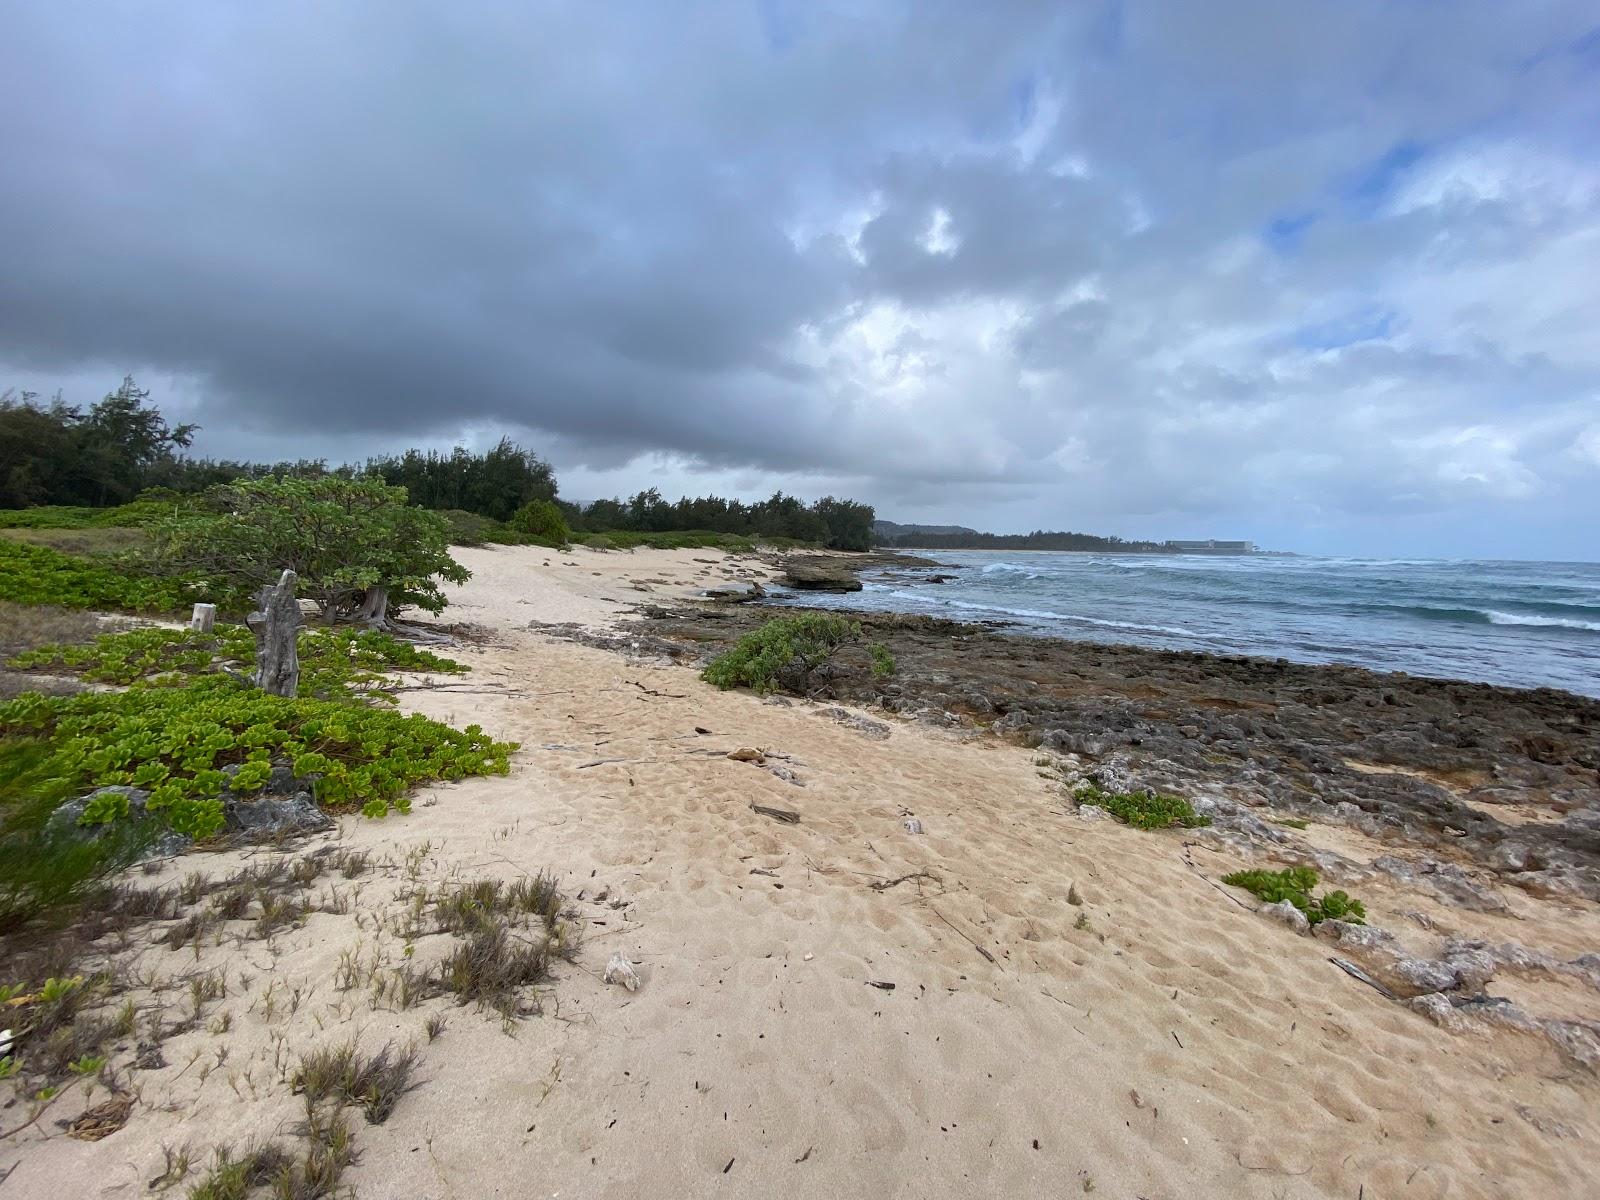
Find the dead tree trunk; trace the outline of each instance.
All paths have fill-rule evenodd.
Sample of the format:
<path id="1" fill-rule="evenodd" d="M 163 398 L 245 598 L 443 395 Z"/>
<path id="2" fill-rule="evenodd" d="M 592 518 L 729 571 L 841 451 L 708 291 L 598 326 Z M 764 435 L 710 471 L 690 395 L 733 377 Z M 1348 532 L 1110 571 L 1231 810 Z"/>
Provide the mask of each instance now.
<path id="1" fill-rule="evenodd" d="M 271 694 L 294 698 L 298 685 L 297 633 L 300 623 L 300 610 L 296 599 L 297 573 L 285 569 L 277 585 L 263 587 L 258 598 L 258 610 L 246 616 L 246 624 L 253 632 L 256 643 L 256 669 L 252 678 L 254 685 Z"/>

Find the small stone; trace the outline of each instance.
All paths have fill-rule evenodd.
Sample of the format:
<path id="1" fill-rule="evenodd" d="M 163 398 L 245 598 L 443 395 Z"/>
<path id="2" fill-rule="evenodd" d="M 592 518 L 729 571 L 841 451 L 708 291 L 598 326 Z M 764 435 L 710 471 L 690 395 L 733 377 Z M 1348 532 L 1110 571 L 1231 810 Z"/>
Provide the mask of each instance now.
<path id="1" fill-rule="evenodd" d="M 1513 841 L 1503 841 L 1494 847 L 1489 856 L 1489 863 L 1494 869 L 1512 873 L 1529 871 L 1536 868 L 1537 863 L 1530 847 L 1524 843 Z"/>
<path id="2" fill-rule="evenodd" d="M 1465 1019 L 1444 995 L 1435 992 L 1413 997 L 1406 1002 L 1409 1008 L 1427 1017 L 1442 1027 L 1453 1032 L 1459 1032 L 1465 1025 Z"/>
<path id="3" fill-rule="evenodd" d="M 1257 911 L 1262 915 L 1285 924 L 1298 933 L 1309 933 L 1310 922 L 1306 914 L 1286 899 L 1275 903 L 1261 906 Z"/>
<path id="4" fill-rule="evenodd" d="M 906 832 L 914 835 L 918 835 L 924 833 L 922 824 L 919 819 L 914 816 L 907 815 L 902 820 L 902 825 Z"/>
<path id="5" fill-rule="evenodd" d="M 860 714 L 853 713 L 839 706 L 830 706 L 819 710 L 818 715 L 825 717 L 854 730 L 874 740 L 887 740 L 891 735 L 890 726 L 883 722 L 877 721 Z"/>
<path id="6" fill-rule="evenodd" d="M 606 966 L 603 977 L 604 982 L 610 984 L 619 984 L 631 993 L 637 991 L 641 985 L 641 980 L 634 965 L 620 953 L 613 953 Z"/>

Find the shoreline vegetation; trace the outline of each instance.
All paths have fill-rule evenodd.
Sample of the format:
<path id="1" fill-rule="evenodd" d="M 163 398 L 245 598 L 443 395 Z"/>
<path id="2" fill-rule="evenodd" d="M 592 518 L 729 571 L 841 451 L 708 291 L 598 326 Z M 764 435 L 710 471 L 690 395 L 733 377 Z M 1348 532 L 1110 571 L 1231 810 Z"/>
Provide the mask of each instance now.
<path id="1" fill-rule="evenodd" d="M 1033 1195 L 1043 1178 L 1104 1195 L 1323 1195 L 1578 1196 L 1596 1171 L 1600 1116 L 1600 702 L 1570 693 L 1049 638 L 906 614 L 821 612 L 762 603 L 767 584 L 848 591 L 863 567 L 937 565 L 871 544 L 872 509 L 841 500 L 560 502 L 549 467 L 519 447 L 274 470 L 177 459 L 193 429 L 167 426 L 130 381 L 92 410 L 0 404 L 0 447 L 30 437 L 61 459 L 12 455 L 5 486 L 57 504 L 0 513 L 0 1188 L 232 1198 L 495 1194 L 513 1186 L 583 1195 L 780 1193 L 969 1195 L 977 1170 L 996 1193 Z M 239 621 L 281 571 L 299 590 L 294 682 L 273 695 L 255 665 L 271 630 Z M 217 606 L 184 629 L 191 602 Z"/>

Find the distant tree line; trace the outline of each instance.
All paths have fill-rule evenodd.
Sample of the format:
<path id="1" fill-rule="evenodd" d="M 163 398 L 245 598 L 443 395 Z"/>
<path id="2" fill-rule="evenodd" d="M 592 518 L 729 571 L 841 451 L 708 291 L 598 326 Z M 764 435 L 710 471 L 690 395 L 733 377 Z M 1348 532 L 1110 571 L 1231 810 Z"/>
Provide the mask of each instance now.
<path id="1" fill-rule="evenodd" d="M 127 377 L 119 388 L 86 411 L 64 404 L 59 396 L 47 404 L 40 404 L 36 393 L 0 394 L 0 507 L 18 508 L 36 505 L 113 506 L 125 503 L 154 483 L 154 474 L 175 460 L 175 451 L 190 444 L 195 425 L 169 426 L 158 411 L 143 404 L 149 395 Z"/>
<path id="2" fill-rule="evenodd" d="M 932 534 L 910 534 L 876 539 L 879 545 L 892 548 L 1006 550 L 1093 551 L 1111 553 L 1168 553 L 1172 548 L 1156 542 L 1125 540 L 1115 536 L 1102 536 L 1072 532 L 1036 531 L 1028 534 L 1002 535 L 983 533 Z"/>
<path id="3" fill-rule="evenodd" d="M 558 488 L 551 465 L 504 437 L 493 448 L 479 455 L 457 446 L 448 454 L 410 450 L 397 457 L 370 458 L 365 465 L 365 473 L 406 489 L 411 502 L 424 508 L 462 510 L 504 522 L 531 500 L 555 501 Z"/>
<path id="4" fill-rule="evenodd" d="M 780 492 L 755 504 L 712 496 L 667 501 L 653 488 L 623 500 L 609 499 L 582 506 L 558 501 L 557 481 L 549 463 L 507 438 L 480 454 L 458 446 L 448 453 L 416 450 L 333 467 L 321 459 L 266 463 L 184 456 L 198 425 L 170 425 L 129 376 L 116 391 L 86 410 L 25 392 L 0 394 L 0 508 L 15 509 L 43 505 L 107 507 L 123 504 L 151 488 L 190 494 L 239 480 L 368 476 L 405 489 L 411 504 L 435 510 L 460 510 L 504 524 L 539 501 L 558 504 L 573 532 L 713 532 L 817 542 L 839 549 L 869 550 L 875 513 L 871 506 L 829 496 L 809 504 Z"/>
<path id="5" fill-rule="evenodd" d="M 666 501 L 657 489 L 650 488 L 626 499 L 601 499 L 582 507 L 564 504 L 570 526 L 576 532 L 602 532 L 614 530 L 645 532 L 707 531 L 753 537 L 784 538 L 821 543 L 833 549 L 870 550 L 875 513 L 872 506 L 830 496 L 809 504 L 779 491 L 766 500 L 751 503 L 711 496 Z"/>

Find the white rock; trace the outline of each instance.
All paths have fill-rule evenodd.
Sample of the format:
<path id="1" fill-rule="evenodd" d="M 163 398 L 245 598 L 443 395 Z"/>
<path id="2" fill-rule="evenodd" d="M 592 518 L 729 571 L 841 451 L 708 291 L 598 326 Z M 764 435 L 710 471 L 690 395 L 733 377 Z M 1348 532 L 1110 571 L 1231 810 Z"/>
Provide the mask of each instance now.
<path id="1" fill-rule="evenodd" d="M 923 827 L 919 819 L 913 816 L 908 815 L 903 818 L 902 824 L 907 833 L 914 834 L 923 834 Z"/>
<path id="2" fill-rule="evenodd" d="M 608 962 L 603 975 L 603 982 L 620 984 L 631 992 L 637 991 L 641 985 L 641 980 L 634 965 L 620 953 L 614 953 Z"/>
<path id="3" fill-rule="evenodd" d="M 1257 911 L 1262 915 L 1285 924 L 1299 933 L 1307 933 L 1311 929 L 1308 917 L 1288 900 L 1282 900 L 1275 903 L 1261 906 Z"/>
<path id="4" fill-rule="evenodd" d="M 1091 804 L 1080 804 L 1076 811 L 1079 818 L 1083 820 L 1099 820 L 1108 818 L 1110 814 L 1102 807 Z"/>

